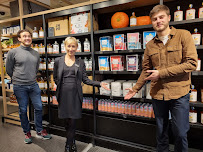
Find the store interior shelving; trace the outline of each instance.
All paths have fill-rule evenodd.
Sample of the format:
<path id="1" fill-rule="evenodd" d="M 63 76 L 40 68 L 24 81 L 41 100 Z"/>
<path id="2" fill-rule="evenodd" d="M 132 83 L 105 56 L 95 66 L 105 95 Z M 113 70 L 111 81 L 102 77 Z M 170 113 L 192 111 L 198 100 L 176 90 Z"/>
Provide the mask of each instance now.
<path id="1" fill-rule="evenodd" d="M 137 54 L 140 56 L 144 53 L 144 49 L 128 50 L 104 51 L 99 51 L 99 38 L 103 36 L 112 36 L 115 34 L 125 34 L 134 32 L 153 31 L 152 25 L 147 25 L 114 29 L 110 28 L 110 19 L 113 13 L 117 11 L 125 11 L 129 16 L 131 12 L 135 10 L 137 15 L 148 15 L 150 9 L 155 5 L 160 3 L 162 1 L 156 0 L 155 1 L 149 0 L 144 1 L 142 0 L 126 0 L 122 1 L 112 0 L 99 3 L 53 12 L 46 14 L 38 15 L 35 17 L 23 18 L 23 23 L 24 27 L 37 19 L 38 26 L 42 26 L 44 30 L 45 36 L 44 38 L 33 39 L 33 43 L 43 43 L 47 52 L 47 44 L 51 43 L 52 44 L 56 41 L 60 44 L 66 37 L 71 36 L 75 37 L 83 42 L 86 37 L 90 40 L 91 46 L 91 52 L 76 52 L 76 56 L 81 58 L 88 57 L 88 58 L 92 57 L 93 65 L 92 71 L 88 71 L 87 74 L 93 76 L 93 80 L 98 80 L 113 79 L 117 80 L 121 79 L 130 80 L 137 80 L 137 79 L 141 73 L 141 65 L 138 71 L 113 71 L 98 71 L 98 56 L 125 55 Z M 93 88 L 93 94 L 84 94 L 84 97 L 92 97 L 94 101 L 94 110 L 87 109 L 83 109 L 82 113 L 83 117 L 82 119 L 77 121 L 80 126 L 77 127 L 77 139 L 82 140 L 87 139 L 99 145 L 103 145 L 110 148 L 119 149 L 124 149 L 124 151 L 132 151 L 132 148 L 139 150 L 155 151 L 156 142 L 155 137 L 156 127 L 154 118 L 149 118 L 138 116 L 123 114 L 100 111 L 97 108 L 97 104 L 95 99 L 102 99 L 123 100 L 123 96 L 118 97 L 101 95 L 99 93 L 95 93 L 95 88 Z M 70 15 L 74 13 L 82 12 L 84 11 L 89 11 L 91 19 L 93 16 L 98 16 L 99 30 L 93 30 L 93 21 L 91 20 L 91 31 L 85 33 L 75 34 L 67 34 L 59 36 L 49 37 L 47 33 L 48 19 L 56 17 L 61 17 Z M 43 103 L 43 106 L 46 113 L 43 118 L 48 122 L 45 126 L 50 129 L 50 133 L 58 134 L 63 136 L 65 131 L 63 121 L 58 118 L 58 106 L 51 103 L 50 98 L 47 103 Z M 193 20 L 185 20 L 176 22 L 172 21 L 169 24 L 175 27 L 188 28 L 189 32 L 193 32 L 193 25 L 197 25 L 201 33 L 203 33 L 203 29 L 201 27 L 203 19 L 197 18 Z M 192 74 L 192 83 L 197 86 L 198 94 L 201 94 L 201 83 L 203 79 L 203 71 L 194 71 Z M 198 123 L 190 124 L 193 131 L 198 131 L 203 132 L 203 126 L 200 122 L 200 119 L 198 115 Z M 180 5 L 183 0 L 174 1 L 163 0 L 164 4 L 174 7 L 171 12 L 172 14 L 174 9 L 176 9 L 176 5 Z M 198 102 L 190 102 L 190 106 L 197 107 L 199 113 L 203 106 L 200 95 L 198 95 Z M 152 103 L 152 99 L 147 99 L 144 95 L 143 98 L 133 98 L 128 101 L 133 102 Z M 41 58 L 52 59 L 65 55 L 63 52 L 58 54 L 46 54 L 40 55 Z M 199 138 L 189 133 L 189 142 L 192 146 L 194 142 L 200 142 Z M 48 78 L 54 71 L 46 70 L 40 70 L 39 72 Z M 200 54 L 200 58 L 203 60 L 203 56 L 201 52 L 203 49 L 203 44 L 197 47 L 198 54 Z M 33 125 L 33 108 L 31 105 L 30 110 L 30 120 Z M 47 92 L 48 96 L 55 94 L 55 91 L 48 90 L 42 90 Z M 105 140 L 118 145 L 116 146 L 105 144 Z M 184 2 L 184 11 L 190 2 Z M 201 143 L 199 146 L 192 148 L 203 149 Z M 147 138 L 142 135 L 147 132 L 148 134 Z M 48 67 L 48 63 L 46 61 L 46 67 Z M 196 3 L 199 4 L 200 0 Z"/>

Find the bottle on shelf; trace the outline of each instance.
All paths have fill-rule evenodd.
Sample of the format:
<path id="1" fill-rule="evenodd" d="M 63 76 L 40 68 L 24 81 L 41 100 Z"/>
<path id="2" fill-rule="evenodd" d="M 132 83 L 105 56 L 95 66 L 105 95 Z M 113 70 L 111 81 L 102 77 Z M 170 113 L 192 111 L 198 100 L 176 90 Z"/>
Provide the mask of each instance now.
<path id="1" fill-rule="evenodd" d="M 43 61 L 40 57 L 39 69 L 40 70 L 44 69 L 43 68 Z"/>
<path id="2" fill-rule="evenodd" d="M 39 87 L 41 90 L 45 89 L 44 82 L 44 81 L 43 77 L 39 78 L 37 80 Z"/>
<path id="3" fill-rule="evenodd" d="M 132 12 L 132 16 L 130 18 L 130 27 L 138 25 L 137 24 L 137 19 L 135 15 L 135 12 Z"/>
<path id="4" fill-rule="evenodd" d="M 87 57 L 86 58 L 85 56 L 84 61 L 86 67 L 86 71 L 89 71 L 89 63 Z"/>
<path id="5" fill-rule="evenodd" d="M 203 124 L 203 111 L 201 111 L 201 124 Z"/>
<path id="6" fill-rule="evenodd" d="M 196 102 L 197 100 L 197 91 L 194 87 L 194 85 L 192 85 L 192 87 L 190 95 L 190 102 Z"/>
<path id="7" fill-rule="evenodd" d="M 184 11 L 180 10 L 180 6 L 177 6 L 177 9 L 174 13 L 174 21 L 182 21 L 183 19 L 183 12 Z"/>
<path id="8" fill-rule="evenodd" d="M 56 40 L 55 43 L 53 45 L 53 54 L 59 54 L 59 45 Z"/>
<path id="9" fill-rule="evenodd" d="M 84 52 L 90 52 L 90 43 L 88 39 L 89 38 L 85 38 L 84 45 Z"/>
<path id="10" fill-rule="evenodd" d="M 203 18 L 203 3 L 202 1 L 202 5 L 199 9 L 198 14 L 198 18 Z"/>
<path id="11" fill-rule="evenodd" d="M 34 49 L 35 51 L 39 52 L 39 48 L 38 44 L 35 44 Z"/>
<path id="12" fill-rule="evenodd" d="M 32 34 L 32 38 L 38 38 L 39 37 L 38 34 L 37 27 L 34 27 L 33 33 Z"/>
<path id="13" fill-rule="evenodd" d="M 201 38 L 201 34 L 199 33 L 197 28 L 194 29 L 194 33 L 192 33 L 192 35 L 195 45 L 200 45 Z"/>
<path id="14" fill-rule="evenodd" d="M 39 54 L 45 54 L 45 48 L 43 44 L 41 43 L 39 46 Z"/>
<path id="15" fill-rule="evenodd" d="M 65 46 L 64 41 L 65 43 L 64 39 L 63 42 L 61 44 L 61 53 L 67 53 L 66 48 L 65 50 Z"/>
<path id="16" fill-rule="evenodd" d="M 92 71 L 92 58 L 91 56 L 88 62 L 89 62 L 88 66 L 89 64 L 89 71 Z"/>
<path id="17" fill-rule="evenodd" d="M 76 52 L 81 52 L 81 43 L 79 39 L 77 39 L 78 45 L 78 47 Z"/>
<path id="18" fill-rule="evenodd" d="M 47 54 L 53 54 L 53 48 L 51 44 L 48 44 L 47 49 Z"/>
<path id="19" fill-rule="evenodd" d="M 190 108 L 189 117 L 189 122 L 192 123 L 197 123 L 197 112 L 194 107 L 192 107 Z"/>
<path id="20" fill-rule="evenodd" d="M 201 71 L 201 60 L 202 59 L 198 58 L 198 64 L 196 70 L 197 71 Z"/>
<path id="21" fill-rule="evenodd" d="M 46 70 L 46 59 L 44 57 L 42 65 L 42 70 Z"/>
<path id="22" fill-rule="evenodd" d="M 186 11 L 186 20 L 196 19 L 195 18 L 195 14 L 196 10 L 193 8 L 193 4 L 190 4 L 188 9 Z"/>
<path id="23" fill-rule="evenodd" d="M 39 34 L 39 38 L 44 38 L 44 29 L 43 31 L 42 27 L 40 27 Z"/>

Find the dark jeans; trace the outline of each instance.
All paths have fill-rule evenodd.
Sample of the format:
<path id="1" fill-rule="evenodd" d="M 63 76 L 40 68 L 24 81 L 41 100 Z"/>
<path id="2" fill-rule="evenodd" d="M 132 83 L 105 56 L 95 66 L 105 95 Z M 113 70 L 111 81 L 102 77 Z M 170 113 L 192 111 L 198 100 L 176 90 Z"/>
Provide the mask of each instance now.
<path id="1" fill-rule="evenodd" d="M 188 150 L 187 132 L 189 131 L 189 100 L 190 96 L 188 92 L 188 94 L 178 99 L 174 100 L 167 101 L 161 100 L 157 100 L 153 99 L 153 108 L 154 110 L 157 127 L 157 152 L 168 152 L 169 150 L 168 128 L 169 126 L 169 111 L 170 109 L 172 120 L 172 128 L 173 134 L 175 138 L 175 152 L 187 152 Z"/>
<path id="2" fill-rule="evenodd" d="M 75 143 L 75 135 L 76 123 L 76 119 L 68 118 L 66 119 L 65 120 L 65 124 L 66 134 L 67 142 L 66 140 L 66 145 L 70 145 L 74 143 Z"/>
<path id="3" fill-rule="evenodd" d="M 14 85 L 13 87 L 14 93 L 17 99 L 17 101 L 19 105 L 19 114 L 21 122 L 21 125 L 23 129 L 23 132 L 26 133 L 30 131 L 30 126 L 27 115 L 27 108 L 29 96 L 31 100 L 34 107 L 34 118 L 36 130 L 38 132 L 42 131 L 42 107 L 41 94 L 41 90 L 40 90 L 38 85 L 37 82 L 31 85 Z"/>

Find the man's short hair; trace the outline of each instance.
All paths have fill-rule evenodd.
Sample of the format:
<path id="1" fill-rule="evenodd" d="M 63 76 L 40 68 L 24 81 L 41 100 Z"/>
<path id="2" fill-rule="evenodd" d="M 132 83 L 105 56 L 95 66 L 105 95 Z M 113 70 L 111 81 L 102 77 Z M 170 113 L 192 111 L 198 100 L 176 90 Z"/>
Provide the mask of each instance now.
<path id="1" fill-rule="evenodd" d="M 27 29 L 22 29 L 24 30 L 19 30 L 17 34 L 17 37 L 20 38 L 21 38 L 21 35 L 20 34 L 24 32 L 26 32 L 30 33 L 30 34 L 32 38 L 32 33 Z"/>
<path id="2" fill-rule="evenodd" d="M 152 10 L 151 10 L 149 15 L 151 19 L 152 17 L 155 13 L 157 13 L 161 11 L 165 11 L 167 15 L 170 15 L 170 9 L 165 5 L 157 5 L 155 6 L 154 6 Z"/>

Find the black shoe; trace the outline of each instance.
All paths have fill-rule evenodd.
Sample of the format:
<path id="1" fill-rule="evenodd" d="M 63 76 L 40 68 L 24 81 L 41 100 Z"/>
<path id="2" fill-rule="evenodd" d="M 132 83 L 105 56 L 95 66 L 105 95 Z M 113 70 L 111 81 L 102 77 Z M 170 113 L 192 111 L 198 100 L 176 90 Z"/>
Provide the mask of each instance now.
<path id="1" fill-rule="evenodd" d="M 72 144 L 71 147 L 71 152 L 77 152 L 77 149 L 76 144 Z"/>

